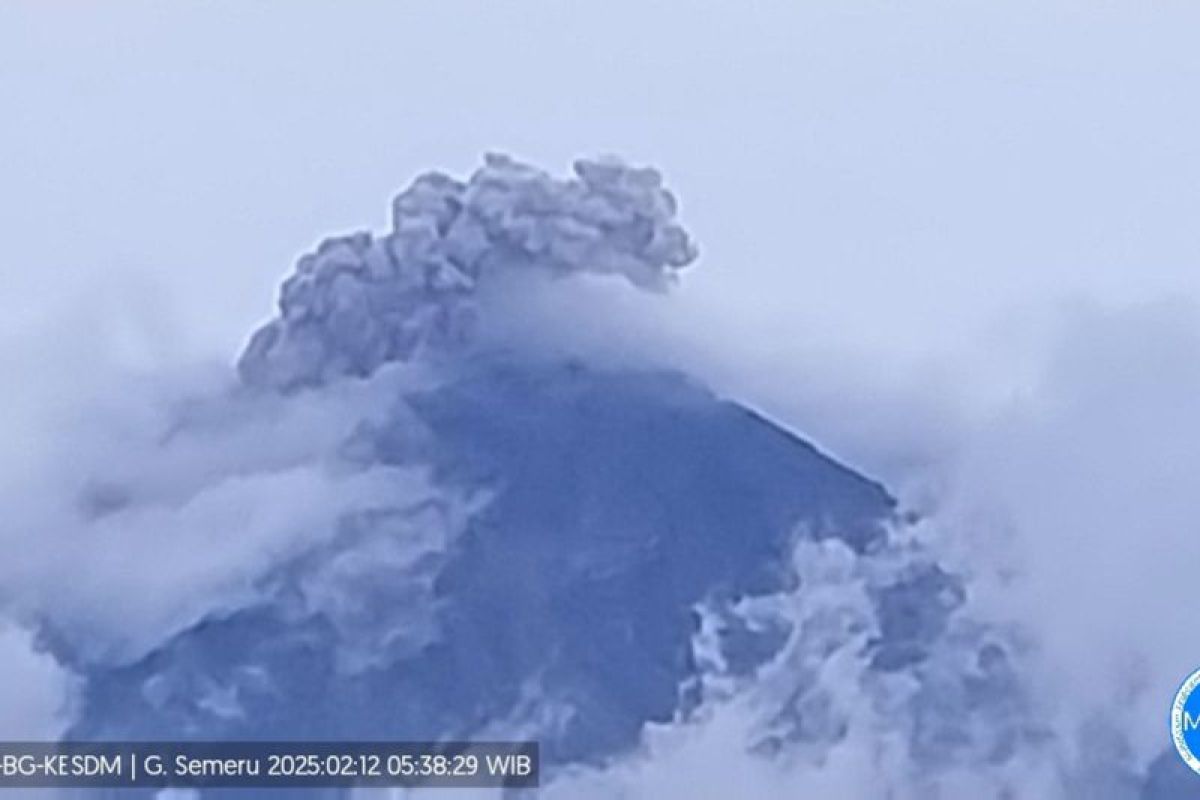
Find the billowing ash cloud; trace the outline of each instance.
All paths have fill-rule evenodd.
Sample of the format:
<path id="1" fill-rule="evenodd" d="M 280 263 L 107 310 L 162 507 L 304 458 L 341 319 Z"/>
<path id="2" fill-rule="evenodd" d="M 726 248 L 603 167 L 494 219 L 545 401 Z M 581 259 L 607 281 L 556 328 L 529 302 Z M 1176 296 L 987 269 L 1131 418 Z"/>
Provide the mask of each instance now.
<path id="1" fill-rule="evenodd" d="M 324 240 L 314 253 L 303 256 L 280 292 L 279 316 L 255 333 L 239 363 L 239 372 L 248 384 L 285 390 L 320 383 L 335 375 L 368 375 L 386 362 L 407 360 L 423 350 L 437 349 L 469 338 L 475 316 L 474 296 L 479 285 L 519 270 L 562 276 L 584 272 L 621 275 L 639 287 L 660 291 L 670 285 L 677 271 L 694 260 L 696 250 L 683 229 L 675 222 L 676 204 L 655 169 L 630 167 L 614 160 L 580 160 L 574 166 L 575 177 L 561 180 L 504 156 L 488 155 L 483 166 L 464 183 L 440 173 L 422 175 L 394 200 L 392 230 L 379 238 L 366 232 Z"/>

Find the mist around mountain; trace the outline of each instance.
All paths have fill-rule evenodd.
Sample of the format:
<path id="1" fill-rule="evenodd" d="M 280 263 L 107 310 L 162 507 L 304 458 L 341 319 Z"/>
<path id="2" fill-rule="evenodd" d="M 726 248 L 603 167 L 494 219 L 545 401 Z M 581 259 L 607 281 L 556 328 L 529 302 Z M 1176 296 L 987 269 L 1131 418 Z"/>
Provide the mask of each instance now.
<path id="1" fill-rule="evenodd" d="M 678 205 L 656 171 L 611 160 L 580 161 L 571 177 L 560 179 L 506 157 L 493 155 L 465 181 L 435 173 L 420 177 L 395 199 L 390 231 L 334 237 L 301 258 L 281 288 L 277 314 L 252 335 L 233 372 L 139 397 L 136 413 L 102 414 L 57 478 L 71 502 L 34 508 L 20 522 L 48 533 L 5 568 L 13 608 L 41 658 L 50 659 L 69 699 L 57 735 L 72 739 L 423 739 L 534 738 L 542 742 L 546 797 L 792 796 L 889 797 L 1185 797 L 1175 761 L 1158 758 L 1149 773 L 1132 758 L 1122 732 L 1096 720 L 1112 752 L 1079 752 L 1048 704 L 1034 665 L 1043 643 L 1014 621 L 979 613 L 970 562 L 943 546 L 946 521 L 911 511 L 877 480 L 850 468 L 767 414 L 717 392 L 693 375 L 621 352 L 622 342 L 592 353 L 533 313 L 545 287 L 600 281 L 668 298 L 699 251 L 677 220 Z"/>

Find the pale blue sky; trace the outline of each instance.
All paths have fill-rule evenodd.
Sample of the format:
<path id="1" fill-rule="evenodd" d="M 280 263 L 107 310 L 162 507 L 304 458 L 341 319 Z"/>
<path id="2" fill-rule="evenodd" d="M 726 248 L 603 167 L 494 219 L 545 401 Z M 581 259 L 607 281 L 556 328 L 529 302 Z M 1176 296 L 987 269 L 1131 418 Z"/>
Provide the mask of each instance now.
<path id="1" fill-rule="evenodd" d="M 389 197 L 416 173 L 429 167 L 468 171 L 483 151 L 500 148 L 559 172 L 578 154 L 613 152 L 660 166 L 683 202 L 683 217 L 704 250 L 688 291 L 720 293 L 732 315 L 766 313 L 797 322 L 795 336 L 833 330 L 872 343 L 902 339 L 919 348 L 985 324 L 1007 309 L 1079 292 L 1116 300 L 1200 292 L 1200 111 L 1194 96 L 1200 81 L 1200 7 L 1192 3 L 1096 2 L 597 2 L 7 2 L 0 9 L 0 220 L 0 289 L 32 310 L 94 301 L 165 318 L 192 349 L 232 353 L 255 322 L 269 313 L 275 286 L 296 255 L 327 233 L 384 224 Z M 22 313 L 10 310 L 3 331 L 19 331 Z"/>

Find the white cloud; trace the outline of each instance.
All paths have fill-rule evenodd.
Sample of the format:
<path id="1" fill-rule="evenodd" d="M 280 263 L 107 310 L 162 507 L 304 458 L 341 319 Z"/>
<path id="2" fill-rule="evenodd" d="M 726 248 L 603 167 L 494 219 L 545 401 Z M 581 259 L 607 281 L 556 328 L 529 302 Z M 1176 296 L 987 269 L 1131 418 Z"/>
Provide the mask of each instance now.
<path id="1" fill-rule="evenodd" d="M 50 655 L 36 648 L 29 632 L 9 623 L 0 622 L 0 662 L 3 666 L 3 678 L 0 682 L 0 740 L 49 740 L 58 737 L 66 728 L 70 721 L 69 715 L 73 684 L 71 675 L 61 668 Z"/>

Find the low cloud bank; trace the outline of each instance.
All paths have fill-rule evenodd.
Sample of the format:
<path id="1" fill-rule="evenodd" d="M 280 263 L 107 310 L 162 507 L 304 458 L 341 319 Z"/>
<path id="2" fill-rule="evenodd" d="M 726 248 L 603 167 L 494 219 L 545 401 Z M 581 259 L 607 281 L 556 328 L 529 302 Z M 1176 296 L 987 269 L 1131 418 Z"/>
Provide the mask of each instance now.
<path id="1" fill-rule="evenodd" d="M 1189 567 L 1200 559 L 1200 500 L 1192 487 L 1199 471 L 1200 338 L 1195 305 L 1185 301 L 1121 309 L 1078 305 L 1047 312 L 1037 335 L 1010 330 L 1029 345 L 1020 355 L 965 341 L 947 358 L 914 359 L 862 348 L 853 331 L 811 331 L 799 300 L 792 316 L 755 318 L 730 314 L 718 295 L 661 291 L 696 255 L 657 173 L 606 162 L 579 162 L 574 178 L 563 180 L 495 156 L 468 181 L 426 175 L 396 199 L 392 231 L 330 239 L 300 263 L 281 291 L 279 316 L 255 335 L 239 362 L 240 381 L 223 369 L 140 377 L 66 354 L 87 332 L 38 340 L 37 358 L 2 359 L 9 371 L 28 379 L 6 404 L 11 455 L 0 464 L 0 540 L 12 557 L 0 566 L 3 612 L 22 623 L 0 629 L 6 664 L 38 689 L 25 695 L 0 695 L 0 717 L 36 737 L 54 729 L 70 697 L 70 677 L 28 630 L 41 626 L 69 639 L 79 659 L 132 659 L 183 625 L 254 597 L 256 575 L 327 537 L 340 515 L 400 497 L 418 505 L 431 492 L 421 471 L 361 470 L 338 449 L 358 424 L 378 413 L 460 340 L 629 365 L 674 367 L 694 374 L 728 397 L 754 406 L 891 485 L 924 519 L 909 532 L 926 554 L 965 579 L 964 621 L 1006 634 L 1030 720 L 1046 737 L 1031 737 L 995 768 L 963 760 L 931 769 L 911 753 L 912 705 L 881 705 L 851 636 L 826 653 L 841 673 L 822 678 L 847 719 L 844 737 L 771 765 L 750 752 L 763 723 L 760 709 L 788 686 L 778 678 L 704 710 L 697 720 L 648 732 L 645 753 L 602 770 L 571 775 L 549 793 L 572 797 L 776 796 L 787 792 L 852 797 L 1136 797 L 1145 766 L 1168 745 L 1164 724 L 1175 685 L 1200 659 L 1191 643 Z M 820 597 L 802 590 L 783 611 L 822 641 L 814 610 L 831 597 L 831 620 L 860 613 L 870 567 L 826 553 L 837 576 Z"/>
<path id="2" fill-rule="evenodd" d="M 755 722 L 737 705 L 712 709 L 712 721 L 683 724 L 671 734 L 648 738 L 644 755 L 606 773 L 584 775 L 566 785 L 564 796 L 707 797 L 697 786 L 722 786 L 722 791 L 817 792 L 849 797 L 1069 797 L 1140 798 L 1151 763 L 1171 747 L 1165 723 L 1177 684 L 1200 664 L 1192 634 L 1190 569 L 1200 558 L 1200 498 L 1192 488 L 1200 468 L 1200 420 L 1193 403 L 1200 390 L 1200 308 L 1183 297 L 1122 308 L 1077 300 L 1038 308 L 1036 330 L 1015 331 L 999 352 L 994 337 L 963 343 L 943 362 L 887 361 L 886 354 L 855 351 L 852 340 L 839 352 L 753 333 L 787 328 L 787 320 L 727 320 L 718 333 L 705 323 L 708 300 L 680 295 L 666 303 L 614 293 L 610 288 L 551 287 L 539 313 L 557 324 L 592 307 L 587 326 L 547 347 L 684 366 L 730 397 L 770 410 L 773 417 L 887 479 L 906 507 L 919 511 L 923 520 L 910 532 L 936 560 L 964 579 L 967 599 L 960 617 L 1006 634 L 1008 645 L 1020 654 L 1019 682 L 1036 736 L 1030 736 L 1004 765 L 923 764 L 906 744 L 881 731 L 915 723 L 906 710 L 883 724 L 865 717 L 821 757 L 782 768 L 746 753 Z M 518 341 L 531 341 L 542 322 L 523 320 L 505 330 Z M 875 701 L 861 684 L 851 694 L 864 709 Z"/>
<path id="3" fill-rule="evenodd" d="M 211 365 L 129 365 L 124 352 L 156 352 L 155 341 L 134 341 L 145 326 L 124 324 L 138 308 L 86 306 L 89 315 L 65 315 L 0 342 L 0 366 L 21 378 L 20 389 L 0 399 L 8 446 L 0 467 L 0 543 L 8 556 L 0 563 L 0 617 L 18 622 L 1 630 L 9 671 L 36 689 L 0 697 L 0 713 L 12 738 L 49 736 L 69 723 L 70 670 L 132 662 L 187 626 L 256 602 L 271 569 L 319 548 L 337 533 L 340 522 L 360 511 L 415 509 L 447 500 L 419 462 L 402 468 L 359 463 L 349 443 L 357 429 L 384 417 L 394 422 L 399 395 L 436 382 L 424 357 L 451 353 L 459 340 L 472 340 L 480 290 L 499 291 L 511 275 L 571 276 L 586 273 L 617 276 L 642 289 L 663 291 L 696 251 L 674 219 L 676 206 L 657 172 L 605 160 L 577 162 L 572 178 L 559 179 L 503 156 L 493 156 L 466 182 L 438 174 L 423 175 L 394 200 L 392 231 L 380 237 L 362 234 L 328 240 L 301 262 L 281 290 L 279 317 L 254 336 L 234 373 Z M 334 591 L 342 576 L 335 570 L 314 592 Z M 120 330 L 120 343 L 95 335 L 95 330 Z M 431 545 L 414 535 L 416 551 Z"/>
<path id="4" fill-rule="evenodd" d="M 0 740 L 52 740 L 61 735 L 69 723 L 73 681 L 69 672 L 58 665 L 50 655 L 37 646 L 32 633 L 10 623 L 0 623 L 0 662 L 3 666 L 3 680 L 0 684 Z"/>

